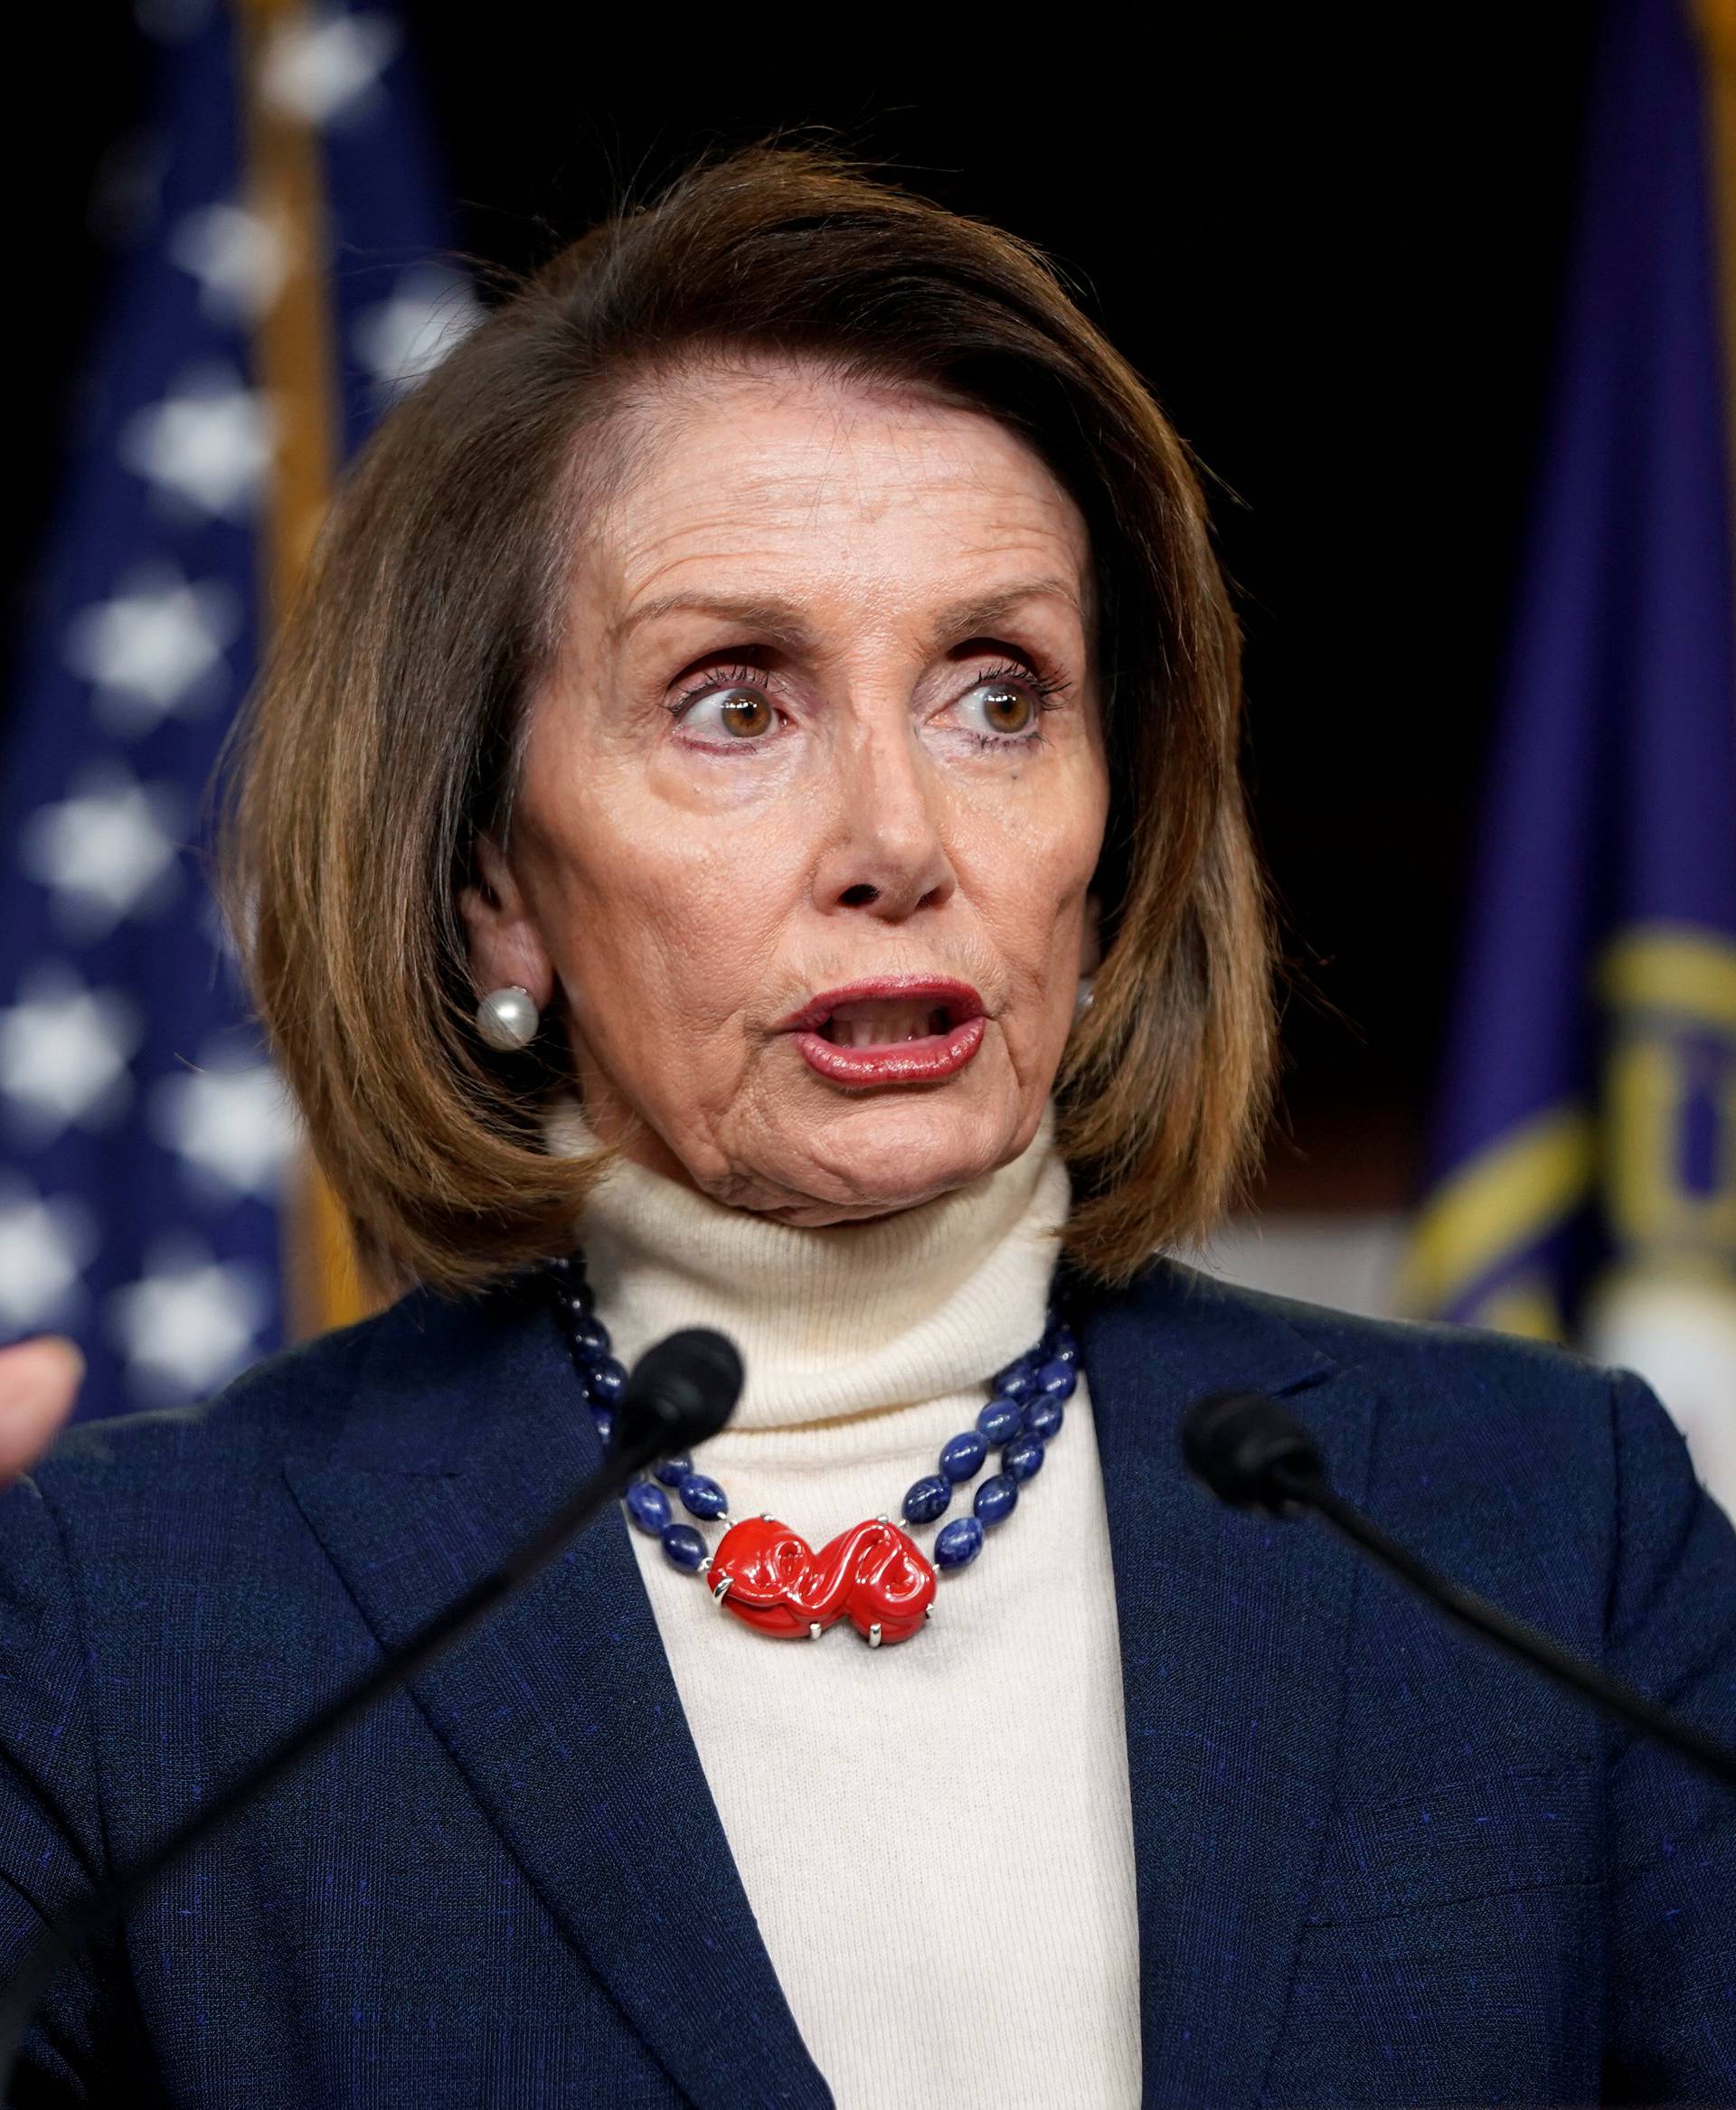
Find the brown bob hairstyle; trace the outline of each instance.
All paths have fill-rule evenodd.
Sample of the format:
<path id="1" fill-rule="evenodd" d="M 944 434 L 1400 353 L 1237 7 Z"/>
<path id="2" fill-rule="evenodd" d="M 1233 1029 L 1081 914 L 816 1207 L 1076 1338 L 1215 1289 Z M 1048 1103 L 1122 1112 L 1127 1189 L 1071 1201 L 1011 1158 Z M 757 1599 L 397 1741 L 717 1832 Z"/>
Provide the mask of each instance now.
<path id="1" fill-rule="evenodd" d="M 655 198 L 601 222 L 521 285 L 383 420 L 343 485 L 231 751 L 222 890 L 260 1018 L 366 1264 L 383 1285 L 467 1293 L 567 1248 L 596 1163 L 550 1155 L 542 1138 L 543 1103 L 574 1079 L 554 1007 L 532 1050 L 504 1057 L 481 1043 L 458 900 L 479 832 L 505 835 L 524 711 L 561 650 L 567 576 L 588 504 L 632 469 L 626 412 L 660 372 L 731 350 L 817 357 L 844 378 L 911 384 L 976 408 L 1026 438 L 1080 505 L 1091 532 L 1100 616 L 1097 655 L 1112 803 L 1097 889 L 1103 906 L 1104 963 L 1056 1082 L 1058 1136 L 1075 1184 L 1066 1252 L 1088 1276 L 1123 1282 L 1160 1246 L 1208 1234 L 1241 1187 L 1269 1106 L 1273 1062 L 1272 925 L 1239 781 L 1239 634 L 1187 452 L 1137 373 L 1077 307 L 1053 266 L 1025 240 L 913 195 L 836 146 L 775 139 L 698 162 Z"/>

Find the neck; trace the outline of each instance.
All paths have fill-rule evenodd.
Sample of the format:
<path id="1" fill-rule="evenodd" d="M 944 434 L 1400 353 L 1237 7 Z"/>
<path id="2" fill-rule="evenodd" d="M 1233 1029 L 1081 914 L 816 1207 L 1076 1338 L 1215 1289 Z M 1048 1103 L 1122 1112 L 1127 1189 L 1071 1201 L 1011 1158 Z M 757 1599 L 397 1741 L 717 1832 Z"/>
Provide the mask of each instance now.
<path id="1" fill-rule="evenodd" d="M 622 1359 L 629 1362 L 677 1325 L 710 1325 L 729 1335 L 741 1351 L 749 1375 L 733 1427 L 773 1428 L 856 1417 L 974 1387 L 1039 1337 L 1071 1195 L 1066 1168 L 1053 1147 L 1052 1116 L 1047 1113 L 1030 1147 L 1006 1165 L 934 1201 L 865 1222 L 814 1229 L 791 1226 L 725 1206 L 649 1169 L 618 1159 L 611 1163 L 575 1227 L 603 1318 Z M 577 1155 L 595 1146 L 576 1101 L 564 1100 L 547 1117 L 549 1148 Z"/>

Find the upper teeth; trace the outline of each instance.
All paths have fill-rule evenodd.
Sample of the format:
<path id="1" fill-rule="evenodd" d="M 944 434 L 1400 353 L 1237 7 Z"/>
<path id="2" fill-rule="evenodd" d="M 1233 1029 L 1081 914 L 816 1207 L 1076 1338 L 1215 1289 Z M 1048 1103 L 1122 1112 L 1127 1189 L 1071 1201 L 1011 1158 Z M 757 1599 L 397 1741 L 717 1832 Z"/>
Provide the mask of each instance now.
<path id="1" fill-rule="evenodd" d="M 819 1029 L 824 1038 L 842 1047 L 863 1047 L 901 1042 L 945 1032 L 948 1029 L 947 1007 L 919 1001 L 885 1000 L 849 1003 L 837 1007 Z"/>

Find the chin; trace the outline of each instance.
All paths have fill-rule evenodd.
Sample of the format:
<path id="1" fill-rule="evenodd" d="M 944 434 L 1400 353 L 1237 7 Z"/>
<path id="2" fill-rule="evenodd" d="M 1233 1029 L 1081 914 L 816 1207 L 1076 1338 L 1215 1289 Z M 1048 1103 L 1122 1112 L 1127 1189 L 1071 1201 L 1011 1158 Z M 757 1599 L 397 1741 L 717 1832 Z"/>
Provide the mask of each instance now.
<path id="1" fill-rule="evenodd" d="M 972 1103 L 946 1087 L 929 1091 L 902 1089 L 840 1101 L 802 1137 L 791 1136 L 787 1183 L 799 1198 L 772 1212 L 786 1221 L 810 1226 L 854 1220 L 919 1205 L 993 1172 L 1020 1154 L 1035 1132 L 1042 1107 L 1030 1113 L 1014 1099 L 995 1095 L 997 1103 Z"/>

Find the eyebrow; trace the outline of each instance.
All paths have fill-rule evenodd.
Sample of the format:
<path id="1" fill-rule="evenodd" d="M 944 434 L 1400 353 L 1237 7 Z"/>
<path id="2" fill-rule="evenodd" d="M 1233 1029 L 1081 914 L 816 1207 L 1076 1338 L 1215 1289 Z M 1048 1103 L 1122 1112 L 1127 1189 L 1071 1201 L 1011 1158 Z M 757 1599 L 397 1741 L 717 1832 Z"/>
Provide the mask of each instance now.
<path id="1" fill-rule="evenodd" d="M 790 651 L 811 648 L 813 639 L 797 606 L 778 597 L 714 595 L 697 592 L 675 592 L 644 601 L 609 626 L 604 636 L 613 645 L 651 621 L 676 612 L 706 613 L 735 623 Z M 1045 598 L 1061 600 L 1083 619 L 1076 586 L 1059 578 L 1044 578 L 1016 583 L 989 594 L 957 602 L 939 611 L 934 619 L 932 642 L 937 645 L 945 636 L 973 636 L 991 628 L 1025 601 Z"/>

